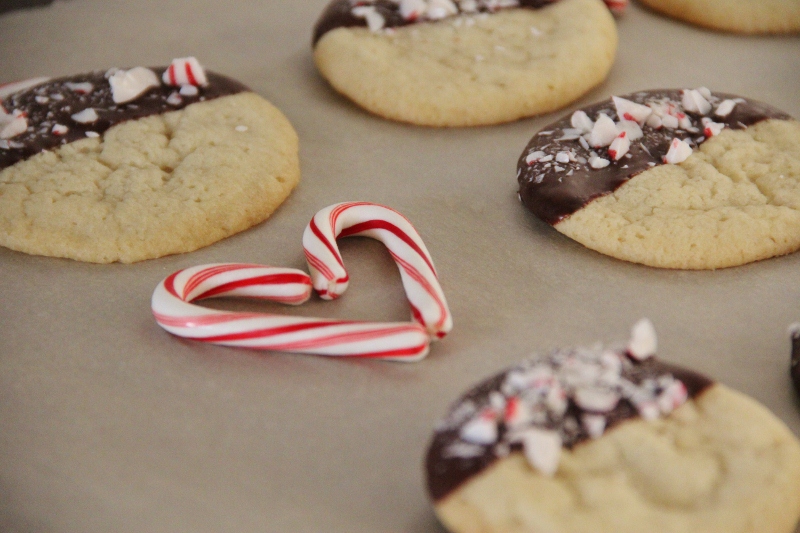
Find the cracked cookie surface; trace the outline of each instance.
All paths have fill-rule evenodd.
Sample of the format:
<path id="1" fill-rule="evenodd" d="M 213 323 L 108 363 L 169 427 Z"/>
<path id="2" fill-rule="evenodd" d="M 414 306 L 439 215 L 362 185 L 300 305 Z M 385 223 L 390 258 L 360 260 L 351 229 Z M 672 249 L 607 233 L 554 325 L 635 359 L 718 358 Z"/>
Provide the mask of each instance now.
<path id="1" fill-rule="evenodd" d="M 298 141 L 292 126 L 279 110 L 251 91 L 191 104 L 186 108 L 119 123 L 100 136 L 84 138 L 32 156 L 0 171 L 0 245 L 23 252 L 100 263 L 131 262 L 195 250 L 250 227 L 266 219 L 289 194 L 299 180 Z"/>
<path id="2" fill-rule="evenodd" d="M 314 58 L 319 70 L 335 89 L 369 111 L 385 118 L 427 126 L 469 126 L 502 123 L 555 110 L 575 100 L 600 83 L 608 74 L 616 52 L 617 36 L 614 19 L 601 0 L 562 0 L 538 9 L 518 8 L 502 9 L 494 13 L 465 14 L 375 32 L 363 27 L 340 27 L 324 34 L 315 45 Z"/>

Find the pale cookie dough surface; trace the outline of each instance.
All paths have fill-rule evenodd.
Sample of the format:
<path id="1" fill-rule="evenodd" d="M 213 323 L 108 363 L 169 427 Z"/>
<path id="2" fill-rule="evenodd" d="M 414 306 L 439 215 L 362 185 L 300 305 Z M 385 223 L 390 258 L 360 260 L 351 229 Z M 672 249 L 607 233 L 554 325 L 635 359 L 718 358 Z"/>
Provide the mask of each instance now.
<path id="1" fill-rule="evenodd" d="M 800 448 L 794 435 L 773 415 L 750 397 L 716 384 L 666 417 L 652 421 L 632 420 L 620 424 L 599 438 L 562 451 L 559 469 L 552 478 L 536 473 L 519 451 L 501 459 L 436 504 L 436 511 L 443 523 L 453 532 L 556 533 L 791 533 L 800 514 Z"/>
<path id="2" fill-rule="evenodd" d="M 711 29 L 750 34 L 790 33 L 800 31 L 800 1 L 796 0 L 639 0 L 644 4 L 653 9 L 678 19 Z"/>
<path id="3" fill-rule="evenodd" d="M 555 225 L 557 230 L 588 247 L 616 258 L 658 267 L 690 269 L 711 269 L 735 266 L 796 251 L 800 248 L 800 122 L 792 120 L 768 120 L 741 130 L 726 129 L 700 145 L 687 160 L 678 165 L 660 165 L 635 176 L 612 193 L 597 199 Z"/>
<path id="4" fill-rule="evenodd" d="M 315 47 L 314 57 L 319 70 L 335 89 L 366 109 L 385 118 L 427 126 L 469 126 L 501 123 L 558 109 L 575 100 L 603 81 L 611 68 L 617 45 L 616 27 L 612 16 L 601 0 L 563 0 L 541 9 L 510 8 L 490 15 L 467 15 L 375 32 L 362 27 L 338 28 L 325 34 Z"/>
<path id="5" fill-rule="evenodd" d="M 298 141 L 294 129 L 280 111 L 256 94 L 247 92 L 191 105 L 185 109 L 118 124 L 99 138 L 86 138 L 37 155 L 0 171 L 0 245 L 23 252 L 99 263 L 132 262 L 195 250 L 262 222 L 282 203 L 299 180 Z"/>

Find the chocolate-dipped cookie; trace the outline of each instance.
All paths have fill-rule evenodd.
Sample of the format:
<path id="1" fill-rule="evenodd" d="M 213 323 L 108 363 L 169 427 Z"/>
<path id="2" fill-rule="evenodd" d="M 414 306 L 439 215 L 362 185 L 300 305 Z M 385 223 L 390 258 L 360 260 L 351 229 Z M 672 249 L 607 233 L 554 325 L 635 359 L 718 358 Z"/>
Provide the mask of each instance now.
<path id="1" fill-rule="evenodd" d="M 639 0 L 646 6 L 677 19 L 710 29 L 745 34 L 778 34 L 791 33 L 800 31 L 800 2 L 794 0 Z"/>
<path id="2" fill-rule="evenodd" d="M 628 347 L 561 349 L 526 361 L 480 383 L 460 398 L 437 426 L 426 459 L 428 489 L 438 515 L 450 532 L 602 533 L 682 533 L 701 530 L 705 533 L 792 532 L 800 512 L 800 443 L 778 419 L 755 401 L 699 374 L 656 359 L 653 326 L 646 321 L 637 324 Z"/>
<path id="3" fill-rule="evenodd" d="M 468 126 L 501 123 L 558 109 L 580 97 L 606 77 L 616 53 L 617 35 L 613 17 L 601 0 L 371 0 L 355 3 L 348 0 L 333 0 L 315 26 L 313 39 L 314 59 L 319 70 L 335 89 L 362 107 L 385 118 L 427 126 Z"/>
<path id="4" fill-rule="evenodd" d="M 37 79 L 0 87 L 0 245 L 22 252 L 96 262 L 131 262 L 198 249 L 265 220 L 289 194 L 299 179 L 296 133 L 281 112 L 239 82 L 204 70 L 194 58 L 176 60 L 167 68 L 112 69 L 56 79 Z"/>
<path id="5" fill-rule="evenodd" d="M 691 269 L 711 269 L 729 267 L 796 251 L 800 246 L 800 123 L 785 113 L 760 102 L 701 88 L 696 90 L 662 90 L 644 91 L 603 101 L 553 123 L 534 135 L 518 162 L 519 198 L 541 220 L 586 246 L 613 257 L 657 267 Z"/>

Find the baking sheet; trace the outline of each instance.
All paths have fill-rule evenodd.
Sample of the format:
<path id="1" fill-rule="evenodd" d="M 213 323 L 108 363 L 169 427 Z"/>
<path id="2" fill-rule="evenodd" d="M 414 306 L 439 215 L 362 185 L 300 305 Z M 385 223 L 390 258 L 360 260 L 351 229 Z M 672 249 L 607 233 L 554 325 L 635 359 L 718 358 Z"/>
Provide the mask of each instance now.
<path id="1" fill-rule="evenodd" d="M 494 127 L 447 130 L 421 128 L 379 120 L 336 95 L 316 73 L 310 55 L 310 30 L 327 0 L 223 2 L 58 0 L 50 6 L 0 14 L 0 81 L 70 74 L 100 68 L 166 64 L 174 57 L 194 55 L 208 68 L 236 77 L 278 106 L 293 123 L 301 139 L 302 184 L 268 222 L 200 251 L 131 265 L 94 265 L 0 250 L 0 530 L 12 532 L 268 531 L 441 532 L 425 494 L 421 462 L 435 421 L 457 395 L 474 382 L 531 354 L 562 346 L 626 340 L 631 324 L 645 315 L 656 323 L 662 357 L 697 369 L 758 399 L 800 434 L 800 405 L 790 385 L 788 324 L 800 319 L 800 253 L 714 273 L 659 270 L 618 261 L 585 249 L 528 215 L 516 199 L 515 164 L 531 135 L 562 113 Z M 300 239 L 307 221 L 320 208 L 346 199 L 385 203 L 404 213 L 419 230 L 436 263 L 456 323 L 451 335 L 434 346 L 428 359 L 416 364 L 332 360 L 318 357 L 258 353 L 199 344 L 171 337 L 154 324 L 148 298 L 159 281 L 177 269 L 210 262 L 255 262 L 305 268 Z M 633 5 L 619 23 L 620 49 L 609 80 L 564 112 L 606 97 L 650 88 L 703 86 L 763 100 L 800 118 L 800 39 L 796 37 L 743 37 L 709 32 L 674 22 Z M 336 318 L 406 320 L 409 315 L 396 267 L 378 242 L 346 238 L 340 244 L 353 281 L 347 294 L 335 303 L 315 300 L 299 309 L 233 302 L 214 304 L 230 309 L 261 309 Z"/>

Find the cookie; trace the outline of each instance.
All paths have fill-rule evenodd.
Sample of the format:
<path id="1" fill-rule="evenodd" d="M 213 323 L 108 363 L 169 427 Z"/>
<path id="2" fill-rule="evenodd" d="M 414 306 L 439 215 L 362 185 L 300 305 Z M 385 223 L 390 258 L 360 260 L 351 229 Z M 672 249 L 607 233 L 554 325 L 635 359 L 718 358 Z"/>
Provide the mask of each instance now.
<path id="1" fill-rule="evenodd" d="M 323 13 L 314 30 L 314 60 L 319 70 L 335 89 L 363 108 L 384 118 L 426 126 L 471 126 L 501 123 L 556 110 L 579 98 L 604 80 L 610 69 L 616 52 L 617 34 L 613 17 L 601 0 L 502 0 L 373 0 L 355 3 L 348 0 L 334 0 Z"/>
<path id="2" fill-rule="evenodd" d="M 668 16 L 710 29 L 747 34 L 780 34 L 800 31 L 800 3 L 796 0 L 639 0 L 645 5 Z"/>
<path id="3" fill-rule="evenodd" d="M 129 263 L 198 249 L 250 227 L 264 220 L 285 200 L 299 180 L 298 143 L 295 131 L 279 110 L 237 81 L 204 70 L 195 60 L 177 60 L 167 68 L 100 71 L 52 80 L 39 80 L 1 87 L 0 138 L 0 245 L 26 253 L 101 263 L 118 262 Z"/>
<path id="4" fill-rule="evenodd" d="M 553 123 L 533 137 L 518 162 L 519 198 L 535 215 L 564 234 L 590 248 L 616 258 L 656 267 L 686 269 L 714 269 L 739 265 L 796 251 L 800 246 L 800 123 L 781 111 L 759 102 L 701 88 L 696 90 L 660 90 L 639 92 L 595 104 Z"/>
<path id="5" fill-rule="evenodd" d="M 452 532 L 599 533 L 684 533 L 690 531 L 709 533 L 791 533 L 800 515 L 800 444 L 790 430 L 765 408 L 748 397 L 696 373 L 658 360 L 652 355 L 655 345 L 649 322 L 640 322 L 634 329 L 634 339 L 627 347 L 558 349 L 543 357 L 533 358 L 484 381 L 460 398 L 437 427 L 426 457 L 427 487 L 441 522 Z"/>

